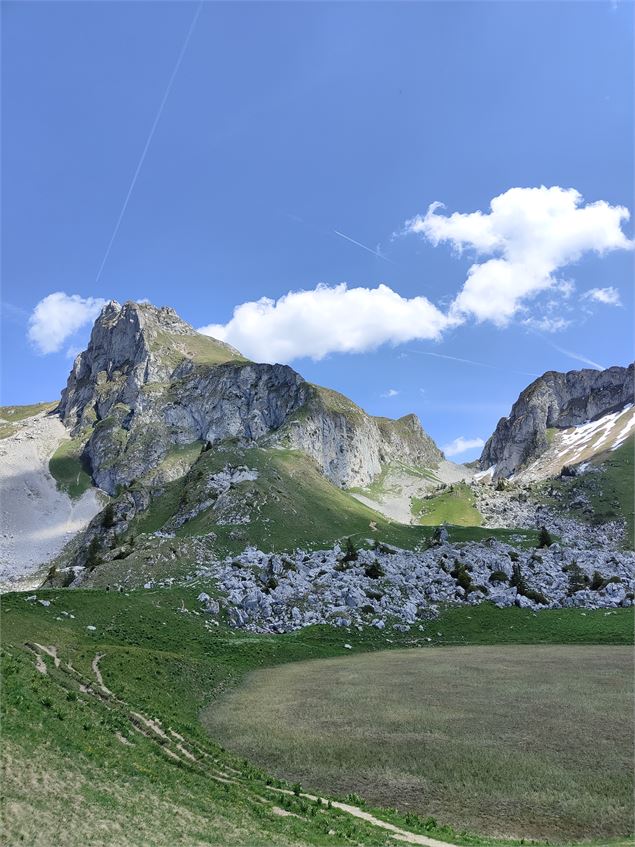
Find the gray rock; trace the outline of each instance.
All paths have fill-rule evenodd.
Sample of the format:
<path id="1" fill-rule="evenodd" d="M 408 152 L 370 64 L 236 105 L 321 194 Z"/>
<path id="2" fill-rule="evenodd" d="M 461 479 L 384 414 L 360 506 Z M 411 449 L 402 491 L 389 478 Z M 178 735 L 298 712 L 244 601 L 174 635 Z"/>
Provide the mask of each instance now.
<path id="1" fill-rule="evenodd" d="M 185 461 L 163 461 L 173 447 L 200 441 L 213 445 L 231 437 L 245 443 L 279 444 L 301 450 L 311 456 L 330 480 L 339 485 L 367 485 L 380 471 L 383 464 L 399 460 L 412 465 L 435 466 L 443 456 L 413 414 L 395 421 L 371 417 L 344 396 L 313 386 L 288 366 L 249 363 L 233 347 L 198 333 L 170 309 L 129 302 L 122 306 L 113 301 L 104 308 L 93 328 L 88 348 L 76 358 L 60 403 L 59 414 L 75 435 L 86 437 L 85 458 L 90 465 L 95 483 L 111 494 L 140 478 L 159 486 L 187 472 Z M 225 522 L 243 523 L 243 519 Z"/>
<path id="2" fill-rule="evenodd" d="M 481 469 L 486 470 L 495 465 L 494 478 L 507 477 L 519 470 L 523 465 L 541 455 L 548 447 L 547 428 L 565 428 L 576 426 L 634 402 L 634 365 L 627 367 L 612 367 L 602 371 L 586 369 L 564 373 L 549 371 L 529 385 L 520 395 L 507 418 L 502 418 L 484 448 L 480 460 Z"/>

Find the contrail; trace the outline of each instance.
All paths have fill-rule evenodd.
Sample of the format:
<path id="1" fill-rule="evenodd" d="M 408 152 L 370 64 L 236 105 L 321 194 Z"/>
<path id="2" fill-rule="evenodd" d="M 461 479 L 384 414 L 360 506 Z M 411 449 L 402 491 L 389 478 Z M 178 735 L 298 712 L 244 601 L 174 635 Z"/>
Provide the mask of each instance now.
<path id="1" fill-rule="evenodd" d="M 450 360 L 477 366 L 500 370 L 507 372 L 520 374 L 525 376 L 538 377 L 539 374 L 511 369 L 491 364 L 444 354 L 437 353 L 412 349 L 407 352 Z"/>
<path id="2" fill-rule="evenodd" d="M 605 367 L 584 356 L 560 347 L 551 342 L 548 342 L 553 348 L 564 355 L 588 365 L 598 370 L 604 370 Z"/>
<path id="3" fill-rule="evenodd" d="M 117 234 L 143 164 L 175 79 L 185 54 L 203 5 L 204 0 L 200 0 L 183 43 L 155 117 L 133 176 L 109 242 L 97 274 L 95 282 L 98 282 L 102 273 Z"/>
<path id="4" fill-rule="evenodd" d="M 333 232 L 340 237 L 352 243 L 379 258 L 394 265 L 397 264 L 376 250 L 374 250 L 339 231 L 333 228 Z"/>

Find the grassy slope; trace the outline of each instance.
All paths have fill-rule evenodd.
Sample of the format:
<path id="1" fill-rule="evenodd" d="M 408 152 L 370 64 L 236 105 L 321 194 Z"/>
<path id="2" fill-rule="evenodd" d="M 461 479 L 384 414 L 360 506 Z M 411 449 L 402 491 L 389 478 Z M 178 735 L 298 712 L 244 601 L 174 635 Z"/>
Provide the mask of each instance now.
<path id="1" fill-rule="evenodd" d="M 513 832 L 518 837 L 578 838 L 626 835 L 631 831 L 633 786 L 632 655 L 629 647 L 533 646 L 501 646 L 395 651 L 297 663 L 252 673 L 243 685 L 209 709 L 204 718 L 212 734 L 233 750 L 280 776 L 317 790 L 362 793 L 370 802 L 448 821 L 456 828 L 496 834 Z"/>
<path id="2" fill-rule="evenodd" d="M 57 402 L 48 402 L 19 406 L 0 406 L 0 439 L 9 437 L 18 429 L 15 424 L 27 418 L 46 411 L 51 411 L 57 406 Z"/>
<path id="3" fill-rule="evenodd" d="M 174 368 L 185 359 L 190 359 L 200 365 L 215 365 L 230 361 L 243 362 L 247 361 L 242 355 L 227 345 L 211 337 L 200 334 L 194 335 L 183 335 L 164 332 L 158 332 L 153 342 L 153 352 L 157 354 Z"/>
<path id="4" fill-rule="evenodd" d="M 301 659 L 349 655 L 343 644 L 348 641 L 357 652 L 426 644 L 426 633 L 385 635 L 376 631 L 348 632 L 321 626 L 283 636 L 259 636 L 208 625 L 204 616 L 195 615 L 198 588 L 134 592 L 128 595 L 102 591 L 40 591 L 37 596 L 51 601 L 49 608 L 26 602 L 24 593 L 2 597 L 4 811 L 7 842 L 43 845 L 62 842 L 69 847 L 95 845 L 247 844 L 255 841 L 279 844 L 386 844 L 386 836 L 333 810 L 316 811 L 297 799 L 285 800 L 300 817 L 278 817 L 272 810 L 266 783 L 266 778 L 250 766 L 222 751 L 206 734 L 198 721 L 199 710 L 253 669 Z M 499 610 L 487 606 L 451 609 L 430 626 L 434 643 L 631 643 L 632 617 L 628 609 L 612 614 L 566 610 L 535 615 L 520 609 Z M 173 735 L 163 746 L 133 730 L 130 719 L 131 710 L 155 718 L 182 735 L 197 761 L 171 759 L 163 748 L 178 754 Z M 45 677 L 35 670 L 35 657 L 25 646 L 25 642 L 56 646 L 61 662 L 70 661 L 77 675 L 43 657 L 49 672 Z M 105 683 L 118 699 L 102 698 L 80 691 L 80 684 L 97 686 L 91 664 L 98 652 Z M 428 825 L 430 834 L 468 844 L 487 843 L 481 839 L 456 836 Z M 406 827 L 426 832 L 423 823 L 410 816 Z M 116 731 L 132 743 L 130 747 L 117 739 Z M 383 813 L 403 825 L 405 819 Z"/>
<path id="5" fill-rule="evenodd" d="M 634 511 L 635 488 L 633 484 L 634 472 L 635 437 L 631 436 L 623 445 L 616 450 L 598 455 L 591 463 L 600 470 L 585 473 L 579 477 L 561 477 L 549 481 L 548 486 L 554 488 L 563 495 L 565 504 L 581 494 L 589 499 L 593 508 L 592 522 L 601 523 L 622 517 L 626 520 L 625 546 L 631 549 L 635 546 Z M 577 518 L 588 519 L 585 514 L 576 514 Z M 555 502 L 562 508 L 562 500 Z"/>
<path id="6" fill-rule="evenodd" d="M 85 440 L 77 438 L 61 442 L 59 446 L 49 461 L 49 471 L 57 483 L 59 489 L 65 492 L 72 498 L 78 498 L 92 486 L 92 480 L 82 464 L 81 455 Z"/>
<path id="7" fill-rule="evenodd" d="M 473 496 L 468 486 L 461 483 L 456 483 L 451 486 L 450 490 L 430 498 L 413 498 L 411 507 L 413 516 L 423 525 L 438 525 L 442 523 L 464 526 L 479 526 L 483 519 L 473 503 Z"/>
<path id="8" fill-rule="evenodd" d="M 127 585 L 142 585 L 149 579 L 184 576 L 193 572 L 193 557 L 187 540 L 203 537 L 210 553 L 221 556 L 238 553 L 250 543 L 268 551 L 326 548 L 351 536 L 359 546 L 376 540 L 408 549 L 414 549 L 427 543 L 434 528 L 404 525 L 389 521 L 325 479 L 312 461 L 301 453 L 288 450 L 234 447 L 202 453 L 187 475 L 165 486 L 163 494 L 154 498 L 150 508 L 135 519 L 124 539 L 132 535 L 137 539 L 135 552 L 126 559 L 100 565 L 88 581 L 90 585 L 103 586 L 120 582 L 125 575 Z M 181 508 L 186 509 L 205 499 L 205 480 L 228 465 L 235 467 L 245 465 L 258 471 L 258 480 L 237 484 L 233 495 L 238 503 L 247 503 L 252 518 L 249 524 L 219 525 L 212 507 L 201 513 L 177 530 L 177 540 L 154 539 L 150 534 L 162 529 L 168 520 Z M 528 546 L 536 545 L 537 533 L 532 530 L 498 530 L 458 526 L 448 528 L 452 541 L 482 540 L 491 537 Z"/>

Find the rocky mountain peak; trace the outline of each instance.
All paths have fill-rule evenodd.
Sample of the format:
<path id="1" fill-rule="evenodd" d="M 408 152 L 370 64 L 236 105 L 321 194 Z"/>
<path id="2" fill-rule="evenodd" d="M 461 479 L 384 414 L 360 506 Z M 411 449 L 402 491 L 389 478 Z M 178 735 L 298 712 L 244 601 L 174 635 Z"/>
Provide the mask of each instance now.
<path id="1" fill-rule="evenodd" d="M 121 305 L 113 300 L 105 306 L 94 325 L 87 349 L 76 358 L 59 406 L 62 419 L 85 444 L 84 456 L 98 485 L 112 493 L 140 478 L 152 484 L 182 472 L 181 464 L 170 457 L 185 445 L 215 446 L 227 439 L 292 448 L 308 454 L 331 481 L 342 486 L 368 484 L 386 464 L 394 461 L 426 467 L 436 466 L 442 455 L 413 414 L 396 421 L 371 417 L 343 395 L 309 384 L 289 366 L 251 363 L 230 345 L 198 333 L 170 308 L 132 302 Z"/>
<path id="2" fill-rule="evenodd" d="M 143 385 L 169 382 L 179 366 L 186 362 L 216 364 L 226 361 L 243 360 L 239 352 L 229 345 L 201 334 L 177 315 L 174 309 L 166 306 L 156 307 L 148 303 L 128 301 L 122 305 L 113 300 L 106 304 L 94 324 L 87 349 L 76 358 L 60 403 L 60 414 L 65 423 L 75 429 L 91 424 L 105 416 L 115 403 L 134 404 Z"/>
<path id="3" fill-rule="evenodd" d="M 621 409 L 627 404 L 634 402 L 634 364 L 627 367 L 614 366 L 601 371 L 588 369 L 563 373 L 554 371 L 547 372 L 525 388 L 513 406 L 509 416 L 500 420 L 494 433 L 485 445 L 480 461 L 482 471 L 494 467 L 494 478 L 511 476 L 547 450 L 549 443 L 548 430 L 561 429 L 580 425 Z"/>

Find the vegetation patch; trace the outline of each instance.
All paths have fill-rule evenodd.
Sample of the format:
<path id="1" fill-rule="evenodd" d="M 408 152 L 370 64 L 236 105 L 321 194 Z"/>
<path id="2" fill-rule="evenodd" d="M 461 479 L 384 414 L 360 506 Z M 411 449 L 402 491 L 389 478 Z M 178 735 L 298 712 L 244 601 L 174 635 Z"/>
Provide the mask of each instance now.
<path id="1" fill-rule="evenodd" d="M 120 543 L 135 539 L 135 552 L 121 561 L 105 562 L 90 575 L 87 584 L 103 586 L 123 581 L 127 584 L 143 585 L 146 581 L 170 576 L 180 578 L 192 573 L 194 557 L 187 543 L 195 540 L 214 556 L 235 555 L 251 544 L 267 552 L 326 549 L 350 539 L 356 547 L 370 547 L 377 543 L 408 549 L 421 549 L 432 543 L 434 527 L 408 525 L 392 522 L 328 481 L 309 457 L 299 452 L 279 449 L 241 448 L 226 444 L 212 450 L 202 452 L 185 476 L 164 485 L 153 496 L 149 508 L 134 518 Z M 209 478 L 229 467 L 242 467 L 257 471 L 257 478 L 237 483 L 222 499 L 225 509 L 248 512 L 248 522 L 233 522 L 217 509 L 208 485 Z M 451 542 L 484 541 L 490 538 L 525 547 L 536 546 L 536 530 L 485 529 L 481 527 L 452 526 L 448 530 Z M 157 538 L 153 533 L 166 531 L 175 515 L 187 515 L 190 509 L 193 515 L 176 529 L 176 539 Z M 210 503 L 200 512 L 195 511 L 198 503 Z"/>
<path id="2" fill-rule="evenodd" d="M 436 526 L 445 523 L 461 526 L 479 526 L 482 522 L 482 517 L 474 505 L 474 498 L 469 486 L 464 483 L 454 483 L 444 492 L 428 498 L 412 498 L 411 505 L 411 512 L 421 525 Z"/>
<path id="3" fill-rule="evenodd" d="M 50 412 L 59 404 L 56 402 L 50 402 L 19 406 L 0 406 L 0 440 L 11 436 L 20 429 L 16 424 L 28 418 L 44 412 Z"/>
<path id="4" fill-rule="evenodd" d="M 372 806 L 392 806 L 450 823 L 457 831 L 465 828 L 492 835 L 504 830 L 520 837 L 567 839 L 628 835 L 632 824 L 632 689 L 631 654 L 627 647 L 506 647 L 396 651 L 301 663 L 252 674 L 247 682 L 207 712 L 205 720 L 213 735 L 232 749 L 281 777 L 318 790 L 361 794 Z"/>
<path id="5" fill-rule="evenodd" d="M 81 456 L 85 440 L 76 438 L 63 441 L 61 443 L 49 461 L 49 471 L 57 483 L 58 488 L 66 493 L 73 499 L 79 499 L 92 485 L 92 481 L 83 463 Z"/>
<path id="6" fill-rule="evenodd" d="M 573 476 L 569 475 L 571 471 L 556 479 L 550 480 L 543 485 L 546 499 L 558 508 L 562 508 L 562 503 L 573 503 L 572 512 L 576 518 L 595 524 L 600 524 L 615 520 L 624 520 L 626 525 L 624 540 L 625 547 L 632 550 L 635 546 L 635 535 L 634 516 L 635 504 L 634 469 L 635 438 L 631 435 L 620 447 L 603 454 L 592 460 L 591 466 L 586 472 Z"/>

